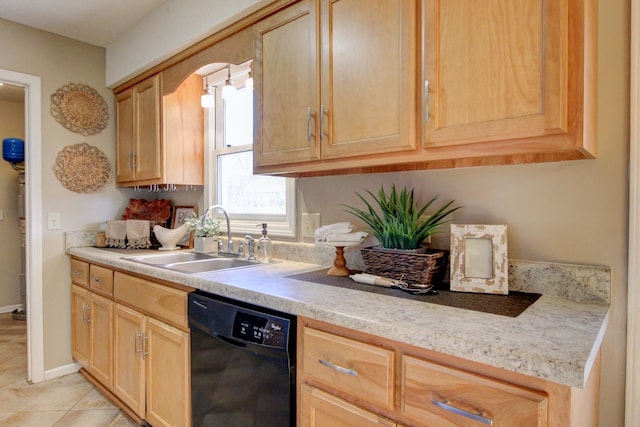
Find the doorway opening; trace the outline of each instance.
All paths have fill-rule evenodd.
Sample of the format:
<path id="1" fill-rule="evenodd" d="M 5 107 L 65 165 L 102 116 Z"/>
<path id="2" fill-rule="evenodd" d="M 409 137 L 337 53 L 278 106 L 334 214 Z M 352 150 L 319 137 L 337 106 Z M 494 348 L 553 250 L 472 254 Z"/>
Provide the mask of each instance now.
<path id="1" fill-rule="evenodd" d="M 28 166 L 25 172 L 25 215 L 27 219 L 25 229 L 27 243 L 25 256 L 26 272 L 26 296 L 25 301 L 28 308 L 27 313 L 27 347 L 28 381 L 36 383 L 44 380 L 44 348 L 43 313 L 42 248 L 42 195 L 41 172 L 41 78 L 37 76 L 0 69 L 0 81 L 25 89 L 24 100 L 25 116 L 25 162 Z"/>

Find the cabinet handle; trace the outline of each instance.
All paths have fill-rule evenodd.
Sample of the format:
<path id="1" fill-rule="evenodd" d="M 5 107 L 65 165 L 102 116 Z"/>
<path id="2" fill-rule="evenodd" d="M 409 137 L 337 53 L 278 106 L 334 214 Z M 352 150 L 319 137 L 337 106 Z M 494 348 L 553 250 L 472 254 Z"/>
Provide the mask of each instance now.
<path id="1" fill-rule="evenodd" d="M 76 276 L 84 274 L 82 273 L 84 272 L 77 270 L 73 270 L 73 275 L 77 275 Z"/>
<path id="2" fill-rule="evenodd" d="M 137 330 L 134 339 L 134 349 L 136 354 L 142 352 L 141 348 L 142 344 L 142 342 L 141 342 L 139 347 L 138 343 L 138 339 L 142 337 L 142 334 L 138 331 Z"/>
<path id="3" fill-rule="evenodd" d="M 424 88 L 424 94 L 423 98 L 424 98 L 423 104 L 424 110 L 424 123 L 428 123 L 429 119 L 429 106 L 428 102 L 429 94 L 429 81 L 425 79 Z"/>
<path id="4" fill-rule="evenodd" d="M 135 170 L 137 166 L 136 164 L 137 158 L 136 152 L 132 152 L 132 170 L 136 171 Z"/>
<path id="5" fill-rule="evenodd" d="M 493 425 L 493 420 L 484 416 L 472 413 L 456 407 L 451 405 L 446 401 L 439 401 L 432 397 L 431 403 L 436 406 L 447 411 L 454 413 L 485 424 L 489 425 Z"/>
<path id="6" fill-rule="evenodd" d="M 325 105 L 321 104 L 319 117 L 320 123 L 320 139 L 323 139 L 324 137 L 324 125 L 323 127 L 324 119 L 324 114 L 325 114 L 324 110 L 324 106 Z"/>
<path id="7" fill-rule="evenodd" d="M 312 139 L 311 126 L 311 117 L 312 119 L 311 107 L 308 107 L 307 112 L 307 139 L 309 143 Z"/>
<path id="8" fill-rule="evenodd" d="M 323 365 L 339 372 L 349 375 L 354 376 L 358 376 L 358 372 L 352 369 L 347 368 L 336 365 L 330 362 L 325 360 L 319 359 L 318 362 Z"/>
<path id="9" fill-rule="evenodd" d="M 101 283 L 104 281 L 101 278 L 93 276 L 92 279 L 92 281 L 97 283 Z"/>
<path id="10" fill-rule="evenodd" d="M 143 361 L 145 358 L 149 353 L 147 350 L 147 345 L 148 337 L 146 333 L 143 333 L 142 336 L 142 355 Z"/>
<path id="11" fill-rule="evenodd" d="M 88 305 L 86 305 L 86 323 L 90 323 L 91 321 L 91 307 Z"/>
<path id="12" fill-rule="evenodd" d="M 82 321 L 85 323 L 87 323 L 87 307 L 86 303 L 83 302 L 82 305 Z"/>

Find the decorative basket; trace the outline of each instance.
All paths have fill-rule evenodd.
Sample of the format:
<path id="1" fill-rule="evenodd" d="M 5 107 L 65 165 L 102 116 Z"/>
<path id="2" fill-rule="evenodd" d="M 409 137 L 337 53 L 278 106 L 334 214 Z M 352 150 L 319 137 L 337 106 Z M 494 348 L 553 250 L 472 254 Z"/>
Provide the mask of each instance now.
<path id="1" fill-rule="evenodd" d="M 360 249 L 365 266 L 365 273 L 377 275 L 398 280 L 402 280 L 413 286 L 425 287 L 429 288 L 442 281 L 449 258 L 449 251 L 434 249 L 417 250 L 415 251 L 388 249 L 378 247 Z"/>
<path id="2" fill-rule="evenodd" d="M 97 91 L 91 87 L 83 84 L 75 83 L 70 83 L 63 86 L 50 96 L 51 104 L 50 112 L 57 122 L 69 130 L 73 132 L 88 136 L 96 134 L 106 128 L 109 116 L 107 104 Z"/>

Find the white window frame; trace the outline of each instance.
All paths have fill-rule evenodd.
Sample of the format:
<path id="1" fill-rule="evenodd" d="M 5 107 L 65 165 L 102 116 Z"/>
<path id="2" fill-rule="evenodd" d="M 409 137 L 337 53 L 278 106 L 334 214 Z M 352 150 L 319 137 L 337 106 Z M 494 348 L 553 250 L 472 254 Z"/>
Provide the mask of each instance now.
<path id="1" fill-rule="evenodd" d="M 215 139 L 222 139 L 222 114 L 218 114 L 222 102 L 221 95 L 221 89 L 227 77 L 227 64 L 218 64 L 217 70 L 208 75 L 208 81 L 216 101 L 214 108 L 205 109 L 205 149 L 207 154 L 205 164 L 204 209 L 212 205 L 219 204 L 217 195 L 218 185 L 217 173 L 218 175 L 218 156 L 252 150 L 246 146 L 216 148 L 215 140 L 210 139 L 209 135 L 215 135 Z M 267 223 L 269 235 L 290 238 L 296 238 L 296 181 L 292 178 L 285 178 L 286 182 L 286 212 L 284 216 L 276 215 L 241 215 L 229 213 L 231 230 L 233 234 L 248 234 L 253 235 L 260 234 L 261 228 L 261 223 Z M 234 85 L 238 88 L 244 87 L 245 82 L 249 75 L 251 61 L 236 66 L 231 63 L 231 77 Z M 224 220 L 221 225 L 221 230 L 226 234 L 226 225 Z"/>

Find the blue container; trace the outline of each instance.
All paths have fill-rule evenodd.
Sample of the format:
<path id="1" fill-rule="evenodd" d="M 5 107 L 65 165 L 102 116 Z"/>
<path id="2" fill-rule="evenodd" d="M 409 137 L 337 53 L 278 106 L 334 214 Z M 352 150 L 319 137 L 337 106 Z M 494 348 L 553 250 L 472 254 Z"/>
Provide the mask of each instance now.
<path id="1" fill-rule="evenodd" d="M 17 138 L 5 138 L 3 141 L 3 159 L 8 162 L 13 163 L 19 163 L 24 162 L 24 140 Z"/>

